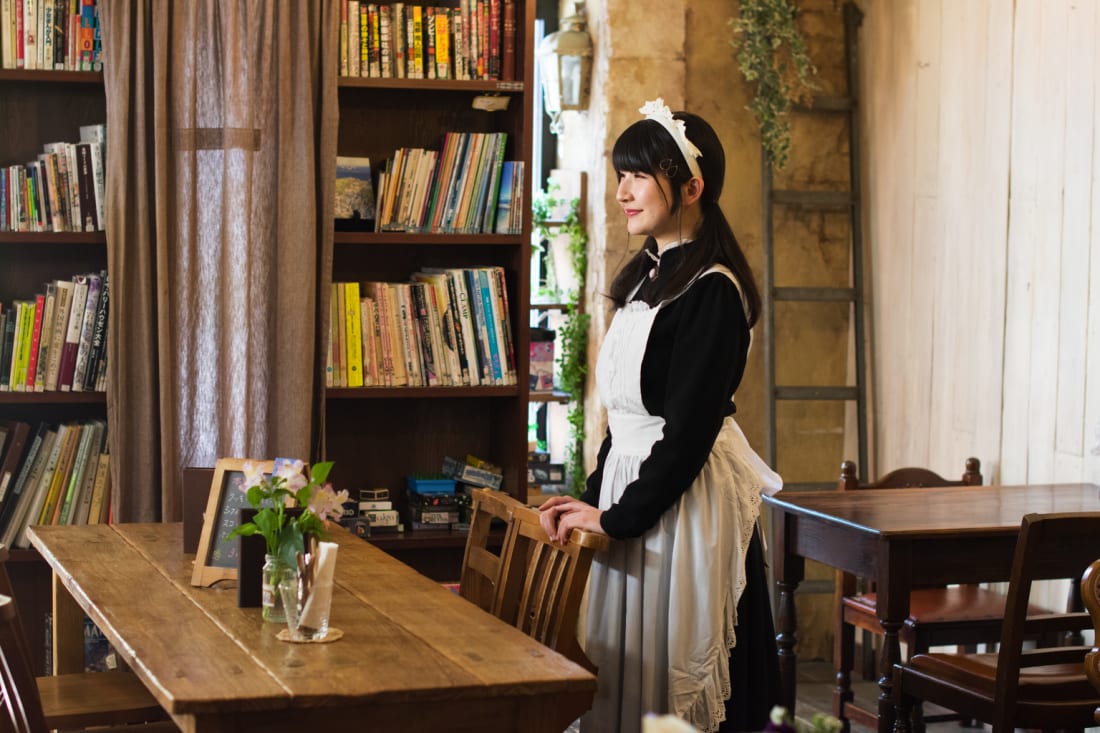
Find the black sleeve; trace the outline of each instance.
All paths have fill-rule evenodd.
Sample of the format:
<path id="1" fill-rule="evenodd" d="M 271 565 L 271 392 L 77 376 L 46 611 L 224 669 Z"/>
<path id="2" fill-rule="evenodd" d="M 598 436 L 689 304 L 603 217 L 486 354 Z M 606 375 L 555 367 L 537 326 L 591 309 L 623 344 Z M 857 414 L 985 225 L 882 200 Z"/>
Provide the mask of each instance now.
<path id="1" fill-rule="evenodd" d="M 596 469 L 586 478 L 586 488 L 579 498 L 580 500 L 593 506 L 598 506 L 605 462 L 611 446 L 612 438 L 608 430 L 598 452 Z"/>
<path id="2" fill-rule="evenodd" d="M 650 379 L 650 352 L 655 352 L 653 362 L 668 361 L 667 372 L 659 382 L 664 388 L 663 404 L 651 404 L 644 387 L 642 393 L 648 410 L 665 418 L 663 437 L 654 444 L 649 455 L 641 464 L 638 478 L 626 488 L 620 501 L 602 514 L 601 525 L 610 537 L 619 538 L 638 537 L 656 524 L 660 517 L 689 487 L 705 464 L 725 417 L 732 412 L 731 399 L 743 372 L 749 341 L 749 331 L 737 287 L 726 277 L 716 273 L 701 278 L 669 308 L 676 306 L 675 327 L 666 339 L 651 335 L 643 362 L 643 385 Z"/>

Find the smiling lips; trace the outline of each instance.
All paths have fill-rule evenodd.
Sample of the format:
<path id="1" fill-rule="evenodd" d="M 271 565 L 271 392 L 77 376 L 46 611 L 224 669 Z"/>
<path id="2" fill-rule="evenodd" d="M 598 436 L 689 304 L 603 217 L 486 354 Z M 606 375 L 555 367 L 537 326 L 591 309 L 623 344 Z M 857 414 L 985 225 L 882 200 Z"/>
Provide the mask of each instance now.
<path id="1" fill-rule="evenodd" d="M 631 217 L 640 213 L 643 210 L 637 209 L 624 209 L 625 216 Z"/>

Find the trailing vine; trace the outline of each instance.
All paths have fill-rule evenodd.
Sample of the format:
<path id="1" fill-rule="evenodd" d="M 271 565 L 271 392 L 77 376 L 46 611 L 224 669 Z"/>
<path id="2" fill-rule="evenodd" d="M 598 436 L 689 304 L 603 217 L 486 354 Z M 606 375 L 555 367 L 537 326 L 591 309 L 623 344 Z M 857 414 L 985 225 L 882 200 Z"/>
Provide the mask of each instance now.
<path id="1" fill-rule="evenodd" d="M 580 299 L 584 291 L 587 269 L 587 235 L 580 221 L 579 199 L 575 198 L 569 202 L 569 213 L 563 221 L 551 222 L 549 217 L 559 202 L 554 196 L 557 189 L 552 183 L 548 190 L 537 194 L 532 205 L 533 225 L 539 241 L 548 241 L 553 234 L 567 235 L 570 265 L 576 277 L 577 287 L 557 295 L 565 307 L 565 320 L 558 330 L 561 353 L 557 356 L 560 372 L 560 389 L 571 397 L 567 419 L 570 428 L 565 463 L 569 494 L 578 497 L 583 490 L 586 476 L 583 460 L 583 448 L 585 437 L 585 415 L 583 393 L 588 369 L 587 360 L 587 339 L 590 317 L 579 308 Z M 557 285 L 552 276 L 554 269 L 552 264 L 547 269 L 550 274 L 547 290 L 557 292 Z"/>
<path id="2" fill-rule="evenodd" d="M 789 112 L 792 103 L 807 98 L 814 87 L 808 78 L 817 72 L 806 51 L 805 43 L 796 24 L 797 10 L 786 0 L 741 0 L 739 14 L 729 22 L 735 35 L 730 44 L 736 48 L 739 68 L 746 81 L 756 83 L 756 95 L 748 107 L 758 122 L 763 147 L 777 168 L 784 168 L 789 156 L 790 138 Z"/>

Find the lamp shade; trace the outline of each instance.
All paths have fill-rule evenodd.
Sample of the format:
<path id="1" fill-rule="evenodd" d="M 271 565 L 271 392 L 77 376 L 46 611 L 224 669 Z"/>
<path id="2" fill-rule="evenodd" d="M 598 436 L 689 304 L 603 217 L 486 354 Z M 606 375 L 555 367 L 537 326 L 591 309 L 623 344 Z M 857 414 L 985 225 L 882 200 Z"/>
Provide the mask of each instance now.
<path id="1" fill-rule="evenodd" d="M 593 52 L 592 40 L 586 30 L 582 3 L 578 3 L 575 14 L 563 19 L 561 29 L 545 37 L 540 44 L 538 51 L 540 74 L 544 92 L 544 106 L 551 119 L 551 131 L 560 133 L 560 113 L 565 110 L 583 110 L 587 108 L 590 92 L 591 67 Z"/>

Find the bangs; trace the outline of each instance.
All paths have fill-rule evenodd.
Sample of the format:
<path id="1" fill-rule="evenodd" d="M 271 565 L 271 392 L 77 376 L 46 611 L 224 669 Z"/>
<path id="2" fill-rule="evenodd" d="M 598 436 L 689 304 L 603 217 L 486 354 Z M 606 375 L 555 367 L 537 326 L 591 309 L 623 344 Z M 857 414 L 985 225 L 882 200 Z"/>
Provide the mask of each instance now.
<path id="1" fill-rule="evenodd" d="M 660 161 L 664 159 L 679 160 L 681 156 L 674 142 L 660 123 L 652 120 L 639 120 L 623 131 L 614 145 L 612 152 L 612 165 L 617 172 L 641 172 L 656 176 L 659 169 Z"/>

